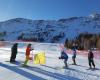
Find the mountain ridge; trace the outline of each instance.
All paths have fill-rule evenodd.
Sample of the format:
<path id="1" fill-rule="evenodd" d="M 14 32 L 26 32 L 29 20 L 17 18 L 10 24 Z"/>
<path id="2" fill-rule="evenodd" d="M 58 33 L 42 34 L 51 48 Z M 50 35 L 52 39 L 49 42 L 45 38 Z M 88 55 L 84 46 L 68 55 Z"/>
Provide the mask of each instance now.
<path id="1" fill-rule="evenodd" d="M 0 40 L 14 41 L 17 40 L 29 40 L 41 42 L 56 42 L 61 43 L 66 41 L 66 39 L 71 39 L 71 40 L 76 38 L 79 34 L 83 33 L 100 34 L 100 14 L 94 14 L 90 15 L 86 17 L 72 17 L 67 19 L 51 20 L 34 20 L 22 18 L 18 18 L 12 19 L 6 21 L 0 22 Z"/>

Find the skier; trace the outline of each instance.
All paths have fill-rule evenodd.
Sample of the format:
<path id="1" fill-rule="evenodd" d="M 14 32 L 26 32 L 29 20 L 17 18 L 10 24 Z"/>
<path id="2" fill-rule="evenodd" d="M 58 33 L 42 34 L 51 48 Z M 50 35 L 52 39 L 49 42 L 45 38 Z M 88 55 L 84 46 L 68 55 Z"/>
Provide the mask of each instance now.
<path id="1" fill-rule="evenodd" d="M 68 66 L 67 61 L 68 61 L 68 57 L 67 53 L 63 50 L 61 53 L 61 57 L 60 55 L 59 59 L 64 59 L 65 68 L 69 67 Z"/>
<path id="2" fill-rule="evenodd" d="M 76 53 L 77 55 L 76 50 L 75 48 L 71 49 L 73 50 L 73 56 L 72 57 L 73 65 L 77 65 L 76 62 Z"/>
<path id="3" fill-rule="evenodd" d="M 95 70 L 95 66 L 93 58 L 94 58 L 94 55 L 91 49 L 88 54 L 88 60 L 90 68 L 91 69 L 92 68 L 91 65 L 92 64 Z"/>
<path id="4" fill-rule="evenodd" d="M 12 46 L 11 51 L 11 55 L 10 60 L 11 64 L 12 62 L 16 62 L 15 59 L 16 59 L 17 51 L 18 43 L 16 43 Z"/>
<path id="5" fill-rule="evenodd" d="M 26 59 L 23 65 L 23 66 L 27 66 L 27 62 L 30 60 L 32 60 L 32 57 L 30 57 L 30 51 L 34 49 L 31 48 L 31 44 L 28 44 L 27 48 L 26 49 Z"/>

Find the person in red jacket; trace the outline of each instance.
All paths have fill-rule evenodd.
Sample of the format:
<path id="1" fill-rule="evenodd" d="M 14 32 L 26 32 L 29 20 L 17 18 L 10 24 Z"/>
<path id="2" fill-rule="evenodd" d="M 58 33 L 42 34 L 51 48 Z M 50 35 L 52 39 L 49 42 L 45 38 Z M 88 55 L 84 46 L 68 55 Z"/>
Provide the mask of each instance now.
<path id="1" fill-rule="evenodd" d="M 28 61 L 33 59 L 32 58 L 31 56 L 30 58 L 30 51 L 34 49 L 31 48 L 31 44 L 28 44 L 27 48 L 26 49 L 26 59 L 23 65 L 23 66 L 27 66 Z"/>

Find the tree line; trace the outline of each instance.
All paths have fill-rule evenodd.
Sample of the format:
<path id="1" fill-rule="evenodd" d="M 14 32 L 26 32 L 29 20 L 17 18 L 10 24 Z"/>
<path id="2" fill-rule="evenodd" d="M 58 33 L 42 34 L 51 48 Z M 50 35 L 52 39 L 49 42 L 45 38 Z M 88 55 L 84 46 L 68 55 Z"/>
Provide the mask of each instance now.
<path id="1" fill-rule="evenodd" d="M 100 34 L 96 34 L 86 33 L 81 33 L 80 35 L 75 38 L 76 39 L 70 40 L 66 39 L 65 43 L 66 47 L 71 48 L 73 45 L 74 43 L 77 47 L 77 49 L 83 50 L 87 50 L 91 48 L 95 48 L 100 50 Z"/>

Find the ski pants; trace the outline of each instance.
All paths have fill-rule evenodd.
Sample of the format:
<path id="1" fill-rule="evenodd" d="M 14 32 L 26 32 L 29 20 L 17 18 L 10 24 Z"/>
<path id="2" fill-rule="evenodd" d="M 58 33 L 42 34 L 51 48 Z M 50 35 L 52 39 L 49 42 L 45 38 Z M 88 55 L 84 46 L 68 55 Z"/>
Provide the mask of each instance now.
<path id="1" fill-rule="evenodd" d="M 17 53 L 12 52 L 11 55 L 10 61 L 15 61 L 15 60 Z"/>
<path id="2" fill-rule="evenodd" d="M 95 69 L 94 59 L 93 61 L 93 59 L 89 59 L 89 65 L 91 68 L 91 63 Z"/>
<path id="3" fill-rule="evenodd" d="M 64 63 L 66 67 L 68 67 L 67 62 L 68 59 L 64 59 Z"/>
<path id="4" fill-rule="evenodd" d="M 24 65 L 27 65 L 28 61 L 33 59 L 28 55 L 26 55 L 26 61 L 25 59 Z"/>

